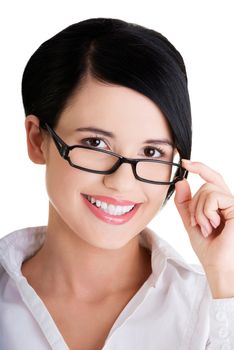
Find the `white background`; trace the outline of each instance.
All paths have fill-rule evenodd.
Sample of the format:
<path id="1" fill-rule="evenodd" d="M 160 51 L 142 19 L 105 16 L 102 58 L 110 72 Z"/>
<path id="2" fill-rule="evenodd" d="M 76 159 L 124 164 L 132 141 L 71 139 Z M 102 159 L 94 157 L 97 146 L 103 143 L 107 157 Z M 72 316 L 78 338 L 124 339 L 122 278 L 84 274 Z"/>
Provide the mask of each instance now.
<path id="1" fill-rule="evenodd" d="M 21 81 L 23 70 L 29 58 L 42 42 L 71 24 L 92 17 L 109 17 L 118 18 L 148 27 L 160 32 L 168 38 L 182 54 L 187 68 L 193 120 L 193 139 L 192 160 L 202 162 L 221 173 L 232 192 L 234 192 L 233 167 L 234 136 L 233 132 L 234 122 L 233 91 L 234 71 L 234 27 L 232 1 L 155 1 L 84 1 L 9 1 L 0 7 L 0 86 L 1 108 L 0 145 L 1 154 L 0 171 L 0 238 L 17 229 L 32 226 L 47 225 L 48 200 L 44 182 L 45 166 L 32 163 L 29 159 L 27 153 L 24 123 L 25 119 L 21 97 Z M 181 219 L 174 204 L 174 195 L 166 207 L 149 225 L 163 238 L 169 242 L 189 263 L 199 263 L 190 243 Z M 189 180 L 194 195 L 204 182 L 198 175 L 189 174 Z"/>

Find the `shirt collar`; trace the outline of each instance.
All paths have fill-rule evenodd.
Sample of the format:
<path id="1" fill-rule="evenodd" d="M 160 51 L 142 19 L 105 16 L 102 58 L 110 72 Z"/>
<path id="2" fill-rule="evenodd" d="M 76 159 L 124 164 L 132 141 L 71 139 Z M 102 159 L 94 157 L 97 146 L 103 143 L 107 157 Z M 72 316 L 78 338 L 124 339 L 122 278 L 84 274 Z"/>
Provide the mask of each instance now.
<path id="1" fill-rule="evenodd" d="M 159 276 L 166 268 L 168 263 L 174 263 L 179 267 L 200 275 L 205 275 L 204 268 L 200 265 L 194 264 L 190 264 L 184 260 L 184 259 L 170 244 L 148 227 L 147 227 L 140 233 L 140 243 L 151 251 L 151 261 L 153 276 L 153 285 L 154 287 Z"/>
<path id="2" fill-rule="evenodd" d="M 34 255 L 44 242 L 47 226 L 39 226 L 35 227 L 30 227 L 17 230 L 12 232 L 0 239 L 0 264 L 13 279 L 17 280 L 22 278 L 21 266 L 23 261 Z M 148 249 L 151 253 L 152 277 L 152 286 L 154 286 L 159 276 L 165 269 L 169 261 L 174 262 L 178 266 L 195 273 L 203 275 L 205 274 L 202 266 L 194 264 L 188 264 L 178 252 L 163 239 L 152 230 L 150 228 L 146 227 L 140 234 L 139 240 L 141 245 Z"/>
<path id="3" fill-rule="evenodd" d="M 0 239 L 0 264 L 14 280 L 16 280 L 22 277 L 21 266 L 24 260 L 34 255 L 36 251 L 40 248 L 44 241 L 45 237 L 46 230 L 47 226 L 39 226 L 35 227 L 30 227 L 17 230 L 12 232 Z"/>

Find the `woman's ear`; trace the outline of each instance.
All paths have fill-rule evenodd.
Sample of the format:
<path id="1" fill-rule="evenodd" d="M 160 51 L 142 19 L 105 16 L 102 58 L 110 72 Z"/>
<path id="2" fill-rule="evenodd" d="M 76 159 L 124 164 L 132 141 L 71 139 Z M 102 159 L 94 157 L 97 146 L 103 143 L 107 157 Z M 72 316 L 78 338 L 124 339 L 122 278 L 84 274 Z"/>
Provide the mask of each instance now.
<path id="1" fill-rule="evenodd" d="M 45 164 L 46 162 L 46 149 L 47 151 L 46 143 L 46 139 L 45 135 L 41 130 L 39 127 L 39 119 L 34 115 L 28 115 L 25 120 L 25 125 L 27 140 L 27 148 L 29 157 L 31 161 L 37 164 Z"/>

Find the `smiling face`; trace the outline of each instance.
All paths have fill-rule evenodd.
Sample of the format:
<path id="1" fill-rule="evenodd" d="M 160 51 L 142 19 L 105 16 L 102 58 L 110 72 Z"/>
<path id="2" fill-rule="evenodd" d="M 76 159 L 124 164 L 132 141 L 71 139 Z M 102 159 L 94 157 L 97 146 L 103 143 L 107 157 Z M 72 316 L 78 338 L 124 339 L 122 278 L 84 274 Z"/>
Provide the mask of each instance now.
<path id="1" fill-rule="evenodd" d="M 160 209 L 168 191 L 169 185 L 155 185 L 139 181 L 134 177 L 131 164 L 122 164 L 117 171 L 109 175 L 97 174 L 80 170 L 70 166 L 68 162 L 60 156 L 52 138 L 48 138 L 48 145 L 44 149 L 46 161 L 46 182 L 50 203 L 50 222 L 59 221 L 66 229 L 91 245 L 107 249 L 116 249 L 125 245 L 134 237 L 144 229 Z M 68 145 L 75 145 L 84 144 L 111 151 L 130 158 L 144 158 L 173 160 L 173 148 L 169 145 L 146 144 L 144 140 L 155 139 L 167 139 L 172 142 L 172 134 L 165 118 L 157 106 L 147 97 L 131 89 L 121 86 L 104 84 L 88 78 L 80 91 L 76 92 L 62 113 L 55 131 Z M 89 203 L 81 194 L 86 194 L 107 203 L 118 204 L 117 200 L 129 201 L 135 203 L 141 203 L 134 214 L 129 220 L 119 223 L 117 218 L 112 221 L 110 216 L 100 213 L 101 209 L 91 208 L 93 204 Z M 113 133 L 112 137 L 91 131 L 82 131 L 78 129 L 91 127 L 101 129 Z M 158 149 L 158 147 L 164 150 L 166 154 L 163 159 Z M 127 201 L 119 204 L 129 205 Z M 96 138 L 91 140 L 87 138 Z"/>

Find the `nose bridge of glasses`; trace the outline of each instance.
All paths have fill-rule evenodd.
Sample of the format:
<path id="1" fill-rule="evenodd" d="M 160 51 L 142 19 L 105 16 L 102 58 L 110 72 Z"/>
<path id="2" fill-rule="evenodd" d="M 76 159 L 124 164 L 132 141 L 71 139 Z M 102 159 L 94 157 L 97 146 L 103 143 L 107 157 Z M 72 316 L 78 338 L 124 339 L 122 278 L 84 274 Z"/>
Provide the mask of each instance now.
<path id="1" fill-rule="evenodd" d="M 112 169 L 112 172 L 114 172 L 118 170 L 121 166 L 122 165 L 125 163 L 131 165 L 131 167 L 135 178 L 136 173 L 135 170 L 137 161 L 135 159 L 131 159 L 123 156 L 119 156 L 118 161 L 117 161 Z"/>

